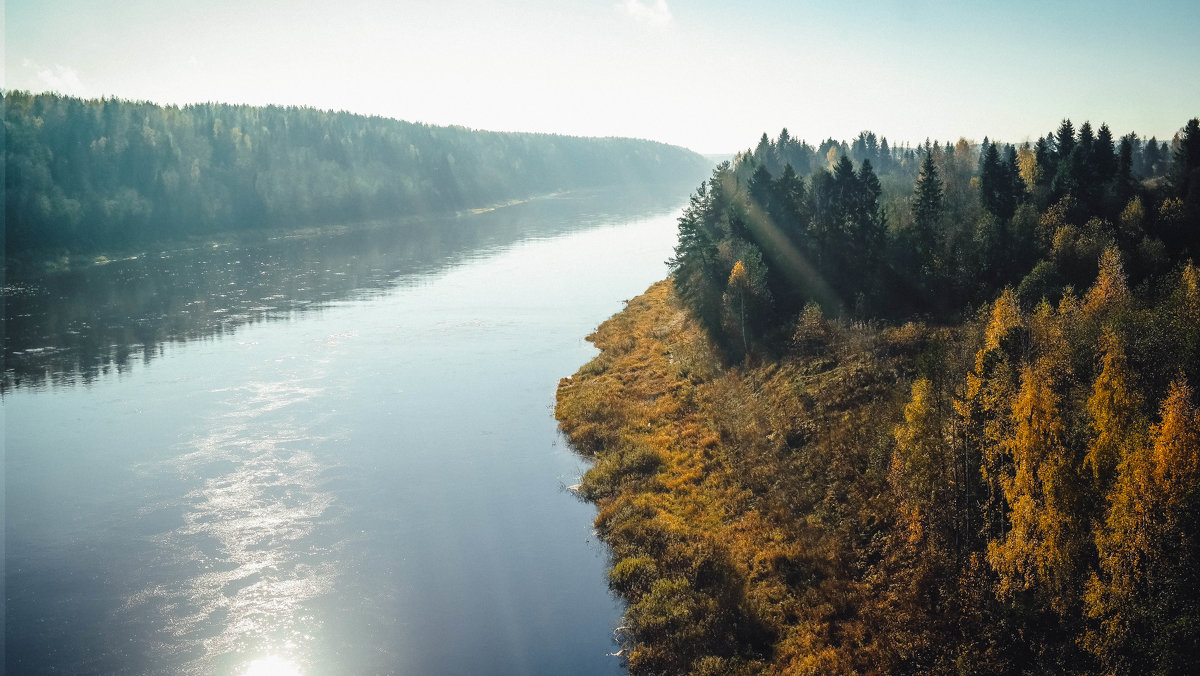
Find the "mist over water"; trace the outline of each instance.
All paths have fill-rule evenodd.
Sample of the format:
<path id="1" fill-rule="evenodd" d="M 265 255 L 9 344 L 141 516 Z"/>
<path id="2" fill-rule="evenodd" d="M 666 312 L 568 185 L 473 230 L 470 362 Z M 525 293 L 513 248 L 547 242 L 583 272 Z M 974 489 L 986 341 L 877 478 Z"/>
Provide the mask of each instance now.
<path id="1" fill-rule="evenodd" d="M 557 435 L 551 409 L 555 384 L 594 353 L 581 337 L 665 272 L 686 187 L 636 197 L 612 190 L 539 201 L 439 224 L 437 244 L 411 237 L 417 226 L 376 226 L 172 252 L 22 283 L 6 314 L 4 414 L 6 418 L 6 665 L 10 673 L 620 673 L 611 634 L 622 611 L 605 587 L 606 553 L 590 532 L 594 510 L 565 492 L 585 467 Z"/>

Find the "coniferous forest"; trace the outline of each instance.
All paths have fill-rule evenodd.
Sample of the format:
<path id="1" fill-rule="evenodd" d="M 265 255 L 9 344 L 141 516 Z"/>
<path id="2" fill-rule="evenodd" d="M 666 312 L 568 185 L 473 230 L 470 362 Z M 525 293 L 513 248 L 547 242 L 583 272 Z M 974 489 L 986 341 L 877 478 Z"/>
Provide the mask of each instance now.
<path id="1" fill-rule="evenodd" d="M 297 107 L 202 104 L 179 107 L 113 99 L 85 99 L 10 90 L 4 94 L 6 255 L 19 261 L 31 254 L 102 252 L 238 230 L 305 227 L 474 209 L 563 190 L 619 184 L 657 182 L 704 171 L 708 163 L 696 153 L 662 143 L 620 138 L 595 139 L 546 134 L 488 132 Z"/>
<path id="2" fill-rule="evenodd" d="M 1200 120 L 1191 119 L 1167 142 L 1066 121 L 1036 142 L 933 143 L 896 147 L 866 131 L 850 144 L 829 140 L 815 148 L 782 132 L 716 169 L 683 211 L 670 279 L 651 288 L 591 335 L 601 355 L 559 385 L 557 417 L 578 450 L 595 458 L 578 491 L 598 505 L 597 530 L 614 549 L 609 585 L 630 604 L 620 633 L 632 673 L 1163 673 L 1195 673 L 1200 647 L 1200 407 Z"/>

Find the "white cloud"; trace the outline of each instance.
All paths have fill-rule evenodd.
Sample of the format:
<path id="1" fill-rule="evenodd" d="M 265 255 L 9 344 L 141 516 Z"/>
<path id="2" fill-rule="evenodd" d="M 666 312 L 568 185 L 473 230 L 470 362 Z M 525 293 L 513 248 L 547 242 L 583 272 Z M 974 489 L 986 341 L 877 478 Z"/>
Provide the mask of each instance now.
<path id="1" fill-rule="evenodd" d="M 672 17 L 671 12 L 667 5 L 666 0 L 626 0 L 615 7 L 638 22 L 652 25 L 661 26 L 671 23 Z"/>
<path id="2" fill-rule="evenodd" d="M 40 68 L 36 73 L 36 79 L 44 91 L 56 91 L 62 94 L 73 95 L 83 95 L 85 88 L 76 69 L 60 65 L 55 65 L 51 67 Z"/>

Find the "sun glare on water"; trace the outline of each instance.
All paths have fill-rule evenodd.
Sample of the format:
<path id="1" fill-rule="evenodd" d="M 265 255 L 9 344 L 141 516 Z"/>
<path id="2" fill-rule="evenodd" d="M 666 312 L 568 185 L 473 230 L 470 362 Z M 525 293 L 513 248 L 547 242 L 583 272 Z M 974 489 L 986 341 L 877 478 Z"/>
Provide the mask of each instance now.
<path id="1" fill-rule="evenodd" d="M 301 676 L 300 666 L 296 662 L 277 656 L 268 656 L 250 662 L 242 672 L 242 676 Z"/>

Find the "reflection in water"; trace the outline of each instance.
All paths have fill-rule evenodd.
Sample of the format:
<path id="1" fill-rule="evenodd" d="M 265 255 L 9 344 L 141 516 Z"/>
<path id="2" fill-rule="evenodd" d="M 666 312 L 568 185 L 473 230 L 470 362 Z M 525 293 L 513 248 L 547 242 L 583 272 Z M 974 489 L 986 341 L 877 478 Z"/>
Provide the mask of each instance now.
<path id="1" fill-rule="evenodd" d="M 255 660 L 248 664 L 241 676 L 298 676 L 302 673 L 300 667 L 295 662 L 276 656 L 271 656 Z"/>
<path id="2" fill-rule="evenodd" d="M 321 623 L 305 606 L 305 602 L 331 590 L 336 573 L 336 544 L 313 545 L 314 529 L 331 523 L 332 495 L 318 487 L 324 469 L 315 460 L 310 447 L 330 441 L 311 434 L 314 418 L 304 419 L 292 412 L 325 393 L 319 384 L 327 375 L 319 371 L 272 381 L 254 381 L 233 390 L 217 390 L 230 410 L 208 423 L 208 435 L 188 442 L 184 453 L 143 471 L 176 473 L 201 485 L 181 498 L 184 525 L 155 537 L 155 545 L 164 557 L 190 572 L 174 572 L 130 597 L 124 612 L 157 619 L 165 635 L 156 664 L 177 664 L 182 672 L 200 674 L 226 672 L 231 665 L 218 663 L 266 646 L 292 656 L 303 650 Z M 286 666 L 298 667 L 296 662 L 277 657 L 254 662 L 247 673 L 288 673 Z"/>
<path id="3" fill-rule="evenodd" d="M 524 238 L 553 236 L 611 221 L 670 210 L 690 186 L 652 186 L 641 192 L 627 188 L 570 193 L 483 212 L 444 218 L 328 228 L 283 236 L 246 235 L 242 239 L 188 249 L 148 253 L 143 256 L 31 279 L 9 279 L 4 289 L 4 361 L 0 393 L 17 388 L 87 384 L 112 371 L 124 373 L 136 362 L 147 363 L 162 354 L 166 343 L 224 336 L 249 323 L 292 318 L 350 296 L 378 293 L 395 284 L 452 265 L 471 252 L 503 246 Z"/>
<path id="4" fill-rule="evenodd" d="M 408 226 L 374 226 L 126 261 L 24 283 L 39 290 L 9 304 L 1 414 L 7 416 L 4 657 L 7 673 L 205 674 L 518 673 L 619 674 L 609 637 L 621 610 L 604 585 L 604 551 L 589 535 L 593 509 L 568 497 L 560 487 L 578 481 L 581 460 L 559 445 L 550 407 L 554 383 L 591 354 L 581 336 L 665 271 L 682 192 L 669 189 L 658 201 L 640 205 L 625 194 L 548 200 L 453 222 L 437 245 L 412 239 Z M 134 363 L 164 353 L 149 369 Z"/>

